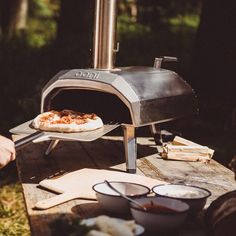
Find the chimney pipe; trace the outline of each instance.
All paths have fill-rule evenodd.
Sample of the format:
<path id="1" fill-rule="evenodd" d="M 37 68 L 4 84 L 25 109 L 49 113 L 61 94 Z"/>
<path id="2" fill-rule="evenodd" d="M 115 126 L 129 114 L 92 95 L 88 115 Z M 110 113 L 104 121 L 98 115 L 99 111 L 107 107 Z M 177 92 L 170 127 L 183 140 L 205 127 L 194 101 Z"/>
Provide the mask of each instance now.
<path id="1" fill-rule="evenodd" d="M 116 0 L 96 0 L 95 18 L 94 35 L 93 61 L 93 67 L 96 69 L 106 70 L 110 70 L 114 69 L 114 63 L 116 48 L 115 50 L 116 27 L 116 13 L 117 7 Z"/>

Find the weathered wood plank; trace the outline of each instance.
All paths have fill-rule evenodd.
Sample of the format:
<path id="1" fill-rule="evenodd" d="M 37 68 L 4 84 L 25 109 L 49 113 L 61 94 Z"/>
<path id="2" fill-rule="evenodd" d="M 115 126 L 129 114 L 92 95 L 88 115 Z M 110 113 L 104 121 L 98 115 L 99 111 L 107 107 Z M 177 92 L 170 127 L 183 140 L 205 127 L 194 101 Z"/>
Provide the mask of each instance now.
<path id="1" fill-rule="evenodd" d="M 19 152 L 17 156 L 17 164 L 20 180 L 22 184 L 29 220 L 31 225 L 32 235 L 43 236 L 50 235 L 49 224 L 56 218 L 64 214 L 68 217 L 80 216 L 84 218 L 89 217 L 93 217 L 104 213 L 100 208 L 97 202 L 77 199 L 43 211 L 35 210 L 34 206 L 36 202 L 55 195 L 55 194 L 37 187 L 40 181 L 52 175 L 59 175 L 63 173 L 77 170 L 83 168 L 96 168 L 113 169 L 125 171 L 125 161 L 123 145 L 123 138 L 119 136 L 107 136 L 92 142 L 60 142 L 50 157 L 44 159 L 44 151 L 46 150 L 48 143 L 32 144 L 26 147 Z M 208 164 L 197 162 L 189 162 L 165 160 L 161 159 L 157 152 L 157 148 L 152 138 L 140 137 L 138 140 L 138 150 L 137 173 L 158 179 L 174 183 L 179 182 L 192 184 L 207 188 L 212 192 L 212 196 L 208 201 L 207 206 L 217 197 L 226 192 L 234 189 L 235 182 L 233 172 L 224 167 L 213 160 Z M 189 224 L 181 230 L 181 235 L 196 235 L 204 235 L 201 225 L 201 222 L 197 223 L 194 221 L 195 226 Z"/>

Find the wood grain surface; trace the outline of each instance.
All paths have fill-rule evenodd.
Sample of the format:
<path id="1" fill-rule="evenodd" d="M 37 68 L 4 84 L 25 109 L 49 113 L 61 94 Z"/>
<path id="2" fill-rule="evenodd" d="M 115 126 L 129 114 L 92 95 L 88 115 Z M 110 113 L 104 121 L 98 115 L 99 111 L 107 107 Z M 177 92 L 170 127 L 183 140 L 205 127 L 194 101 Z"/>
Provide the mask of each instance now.
<path id="1" fill-rule="evenodd" d="M 60 142 L 49 157 L 44 157 L 44 153 L 48 145 L 47 142 L 30 145 L 20 150 L 17 156 L 17 164 L 18 172 L 24 194 L 26 207 L 31 227 L 32 235 L 38 236 L 42 235 L 46 236 L 51 234 L 49 225 L 55 219 L 63 214 L 69 218 L 77 216 L 84 218 L 88 218 L 100 215 L 105 213 L 96 201 L 76 199 L 46 210 L 40 210 L 34 209 L 35 203 L 41 200 L 55 196 L 56 193 L 50 192 L 39 187 L 39 182 L 46 178 L 54 176 L 59 176 L 64 173 L 78 170 L 84 168 L 93 168 L 122 171 L 126 171 L 123 143 L 123 137 L 119 136 L 106 136 L 93 142 Z M 172 183 L 182 183 L 195 185 L 209 189 L 213 194 L 207 201 L 206 208 L 215 199 L 226 192 L 234 190 L 235 186 L 234 176 L 233 172 L 213 160 L 209 163 L 162 160 L 158 154 L 153 138 L 149 137 L 139 137 L 137 139 L 138 145 L 137 174 L 144 175 L 156 179 L 166 181 Z M 203 212 L 196 217 L 189 220 L 175 235 L 207 235 L 204 227 Z"/>

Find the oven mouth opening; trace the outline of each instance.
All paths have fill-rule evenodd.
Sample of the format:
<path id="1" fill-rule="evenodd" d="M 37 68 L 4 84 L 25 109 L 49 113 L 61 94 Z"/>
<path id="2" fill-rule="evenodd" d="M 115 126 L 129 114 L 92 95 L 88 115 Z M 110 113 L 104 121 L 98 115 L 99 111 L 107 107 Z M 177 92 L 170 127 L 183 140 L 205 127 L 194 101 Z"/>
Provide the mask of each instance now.
<path id="1" fill-rule="evenodd" d="M 50 102 L 49 107 L 45 108 L 48 110 L 59 110 L 68 109 L 77 111 L 85 113 L 94 113 L 101 117 L 104 123 L 104 124 L 113 123 L 117 123 L 121 124 L 124 123 L 128 124 L 132 124 L 132 120 L 130 112 L 128 108 L 116 95 L 104 92 L 91 90 L 79 89 L 67 89 L 65 90 L 61 90 Z"/>

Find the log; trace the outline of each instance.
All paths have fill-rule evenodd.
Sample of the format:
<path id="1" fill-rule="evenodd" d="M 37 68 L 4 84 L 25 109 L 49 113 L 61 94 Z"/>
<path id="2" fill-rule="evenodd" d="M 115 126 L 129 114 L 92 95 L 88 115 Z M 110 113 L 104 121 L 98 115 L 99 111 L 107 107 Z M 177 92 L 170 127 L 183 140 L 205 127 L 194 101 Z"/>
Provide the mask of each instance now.
<path id="1" fill-rule="evenodd" d="M 206 146 L 203 146 L 195 143 L 186 139 L 176 136 L 173 141 L 174 142 L 168 143 L 163 145 L 163 150 L 161 154 L 162 158 L 167 159 L 175 160 L 188 161 L 196 161 L 205 162 L 205 163 L 210 161 L 215 151 L 211 149 Z"/>
<path id="2" fill-rule="evenodd" d="M 209 234 L 215 236 L 230 236 L 235 235 L 236 212 L 236 191 L 232 191 L 222 195 L 211 203 L 206 212 L 205 217 L 206 222 L 208 230 L 209 230 Z"/>
<path id="3" fill-rule="evenodd" d="M 196 146 L 204 147 L 201 145 L 196 143 L 183 138 L 178 136 L 176 136 L 173 141 L 173 145 L 174 143 L 175 145 L 178 144 L 189 146 L 193 146 L 198 147 Z M 214 152 L 214 150 L 209 148 L 208 149 L 208 150 L 211 156 L 213 156 Z"/>

